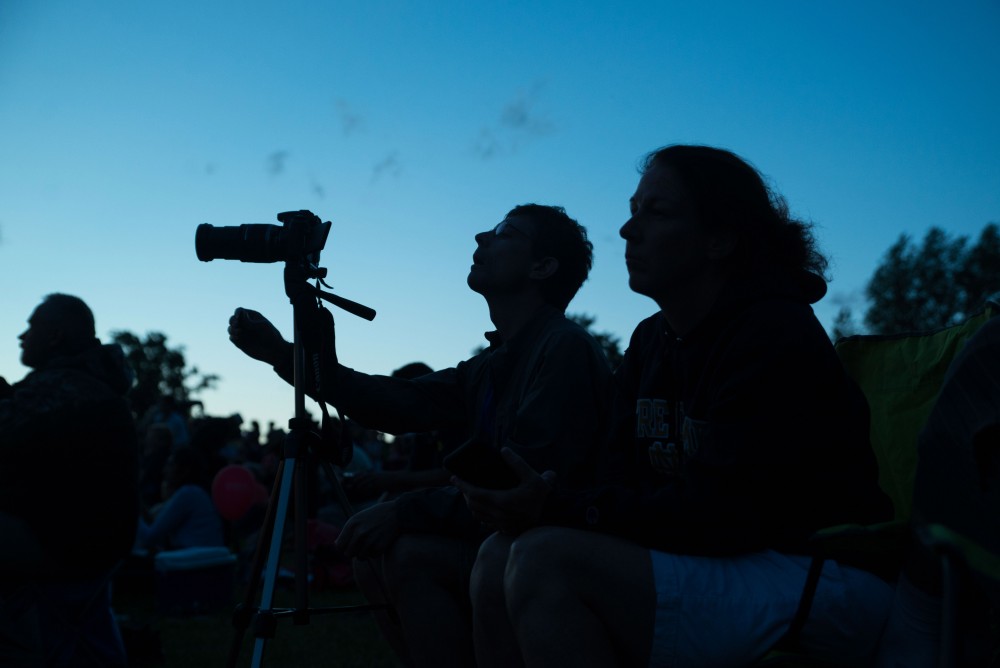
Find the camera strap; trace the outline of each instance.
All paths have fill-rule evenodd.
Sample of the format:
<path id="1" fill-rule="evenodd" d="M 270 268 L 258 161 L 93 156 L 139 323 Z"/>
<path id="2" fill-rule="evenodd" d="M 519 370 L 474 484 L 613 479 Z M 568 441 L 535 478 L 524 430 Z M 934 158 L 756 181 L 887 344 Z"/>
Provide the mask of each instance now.
<path id="1" fill-rule="evenodd" d="M 318 302 L 314 310 L 309 311 L 309 319 L 302 331 L 307 366 L 311 369 L 314 387 L 322 415 L 321 434 L 320 433 L 322 454 L 338 466 L 343 467 L 350 463 L 353 455 L 353 445 L 347 431 L 346 417 L 342 415 L 338 425 L 330 415 L 323 397 L 327 395 L 324 385 L 334 379 L 337 362 L 335 339 L 335 325 L 332 313 Z"/>

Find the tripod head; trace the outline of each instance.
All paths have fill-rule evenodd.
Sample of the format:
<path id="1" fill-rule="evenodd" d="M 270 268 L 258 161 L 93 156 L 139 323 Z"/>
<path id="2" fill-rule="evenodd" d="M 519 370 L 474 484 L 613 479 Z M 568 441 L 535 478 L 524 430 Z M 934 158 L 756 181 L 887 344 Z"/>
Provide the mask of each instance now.
<path id="1" fill-rule="evenodd" d="M 323 400 L 326 383 L 332 382 L 336 363 L 335 337 L 333 317 L 322 305 L 323 300 L 369 321 L 375 318 L 375 310 L 321 289 L 320 285 L 330 288 L 324 281 L 328 270 L 319 266 L 320 254 L 325 245 L 331 226 L 309 210 L 278 213 L 277 218 L 283 225 L 243 225 L 236 227 L 214 227 L 208 224 L 198 225 L 195 242 L 197 255 L 200 260 L 227 259 L 258 263 L 285 262 L 284 278 L 286 294 L 292 303 L 295 330 L 294 355 L 295 417 L 289 422 L 292 447 L 311 448 L 324 459 L 344 467 L 350 460 L 354 449 L 346 435 L 345 419 L 341 421 L 341 434 L 337 435 Z M 311 385 L 323 413 L 321 434 L 314 439 L 312 424 L 304 407 L 307 357 L 312 371 Z"/>
<path id="2" fill-rule="evenodd" d="M 286 294 L 292 303 L 295 330 L 294 351 L 295 418 L 290 423 L 290 433 L 294 435 L 296 429 L 311 423 L 305 413 L 304 401 L 307 364 L 312 373 L 311 384 L 322 412 L 321 432 L 317 437 L 304 439 L 321 458 L 344 468 L 353 457 L 353 448 L 345 417 L 341 414 L 339 433 L 328 412 L 324 400 L 325 390 L 334 377 L 337 362 L 335 343 L 335 327 L 332 314 L 322 306 L 322 301 L 327 301 L 353 314 L 371 321 L 377 315 L 373 309 L 321 289 L 319 285 L 329 286 L 323 281 L 327 273 L 326 269 L 318 266 L 319 254 L 317 250 L 307 256 L 286 260 L 284 276 Z M 317 285 L 311 285 L 309 280 L 315 280 Z"/>

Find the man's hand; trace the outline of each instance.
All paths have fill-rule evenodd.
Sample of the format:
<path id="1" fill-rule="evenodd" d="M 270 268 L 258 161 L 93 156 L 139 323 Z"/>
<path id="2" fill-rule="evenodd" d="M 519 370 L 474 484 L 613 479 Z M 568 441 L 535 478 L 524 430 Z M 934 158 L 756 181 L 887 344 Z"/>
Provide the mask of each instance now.
<path id="1" fill-rule="evenodd" d="M 343 527 L 336 542 L 337 547 L 347 558 L 366 558 L 381 555 L 393 543 L 400 533 L 395 505 L 392 501 L 376 504 L 351 516 Z"/>
<path id="2" fill-rule="evenodd" d="M 510 448 L 503 448 L 500 453 L 518 476 L 521 483 L 516 487 L 505 490 L 493 490 L 478 487 L 456 477 L 451 480 L 463 493 L 471 511 L 484 525 L 504 533 L 516 534 L 536 524 L 540 517 L 546 499 L 551 489 L 551 484 L 555 477 L 555 472 L 549 471 L 539 474 Z"/>
<path id="3" fill-rule="evenodd" d="M 228 332 L 230 340 L 244 353 L 253 358 L 275 366 L 281 363 L 291 344 L 284 340 L 276 328 L 261 314 L 252 310 L 241 308 L 237 308 L 229 320 Z"/>

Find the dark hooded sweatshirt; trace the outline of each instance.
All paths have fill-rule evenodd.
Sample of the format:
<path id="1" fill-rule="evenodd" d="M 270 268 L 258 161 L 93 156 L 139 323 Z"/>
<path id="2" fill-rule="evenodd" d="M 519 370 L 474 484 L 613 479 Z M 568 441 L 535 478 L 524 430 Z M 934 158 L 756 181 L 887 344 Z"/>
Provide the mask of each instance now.
<path id="1" fill-rule="evenodd" d="M 607 484 L 585 493 L 552 492 L 544 510 L 543 522 L 614 533 L 656 550 L 687 554 L 730 555 L 770 548 L 793 553 L 805 551 L 805 539 L 819 528 L 846 523 L 870 523 L 891 518 L 891 505 L 877 485 L 877 464 L 869 442 L 869 415 L 865 397 L 846 374 L 828 337 L 809 306 L 825 293 L 825 284 L 815 275 L 792 288 L 775 280 L 728 287 L 705 320 L 683 338 L 676 336 L 660 313 L 642 321 L 635 330 L 616 378 L 617 397 L 615 423 L 607 466 Z"/>
<path id="2" fill-rule="evenodd" d="M 0 395 L 0 512 L 24 518 L 56 565 L 52 578 L 84 576 L 105 571 L 127 555 L 133 543 L 138 523 L 138 452 L 134 419 L 125 396 L 134 378 L 118 345 L 101 345 L 95 340 L 93 345 L 77 355 L 58 357 L 31 373 Z"/>

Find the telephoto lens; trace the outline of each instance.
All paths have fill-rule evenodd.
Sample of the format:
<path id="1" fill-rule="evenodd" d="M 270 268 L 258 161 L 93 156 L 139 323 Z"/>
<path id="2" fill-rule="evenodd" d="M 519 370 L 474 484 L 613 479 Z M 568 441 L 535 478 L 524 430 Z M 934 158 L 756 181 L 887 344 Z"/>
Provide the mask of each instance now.
<path id="1" fill-rule="evenodd" d="M 216 227 L 208 223 L 197 226 L 195 243 L 198 260 L 206 262 L 216 259 L 237 260 L 244 262 L 267 263 L 283 261 L 287 256 L 285 227 L 267 224 L 246 224 L 238 226 Z"/>

